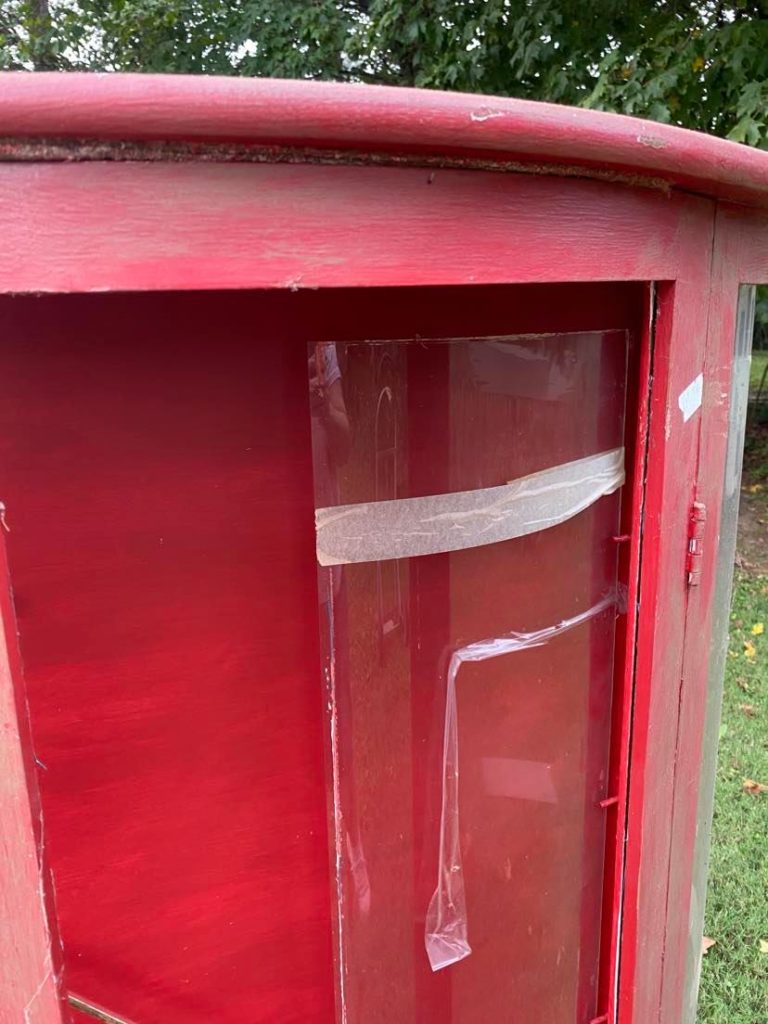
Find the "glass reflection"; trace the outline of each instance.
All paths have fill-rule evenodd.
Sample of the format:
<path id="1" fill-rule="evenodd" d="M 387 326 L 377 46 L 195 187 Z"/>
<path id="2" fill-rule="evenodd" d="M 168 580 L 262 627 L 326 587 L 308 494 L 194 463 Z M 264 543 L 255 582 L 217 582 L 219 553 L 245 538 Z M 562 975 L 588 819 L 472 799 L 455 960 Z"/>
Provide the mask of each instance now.
<path id="1" fill-rule="evenodd" d="M 615 542 L 621 498 L 617 490 L 559 525 L 511 540 L 447 553 L 318 568 L 318 586 L 332 771 L 330 802 L 336 868 L 339 990 L 348 1023 L 433 1020 L 468 1024 L 516 1020 L 530 1010 L 541 1024 L 585 1023 L 595 1013 L 606 814 L 598 805 L 606 795 L 613 663 L 617 554 Z M 623 445 L 627 344 L 624 331 L 521 337 L 311 345 L 309 363 L 316 506 L 320 508 L 489 488 Z M 433 971 L 425 946 L 425 929 L 440 864 L 450 665 L 457 653 L 490 638 L 542 631 L 574 618 L 577 626 L 548 635 L 547 642 L 463 665 L 455 686 L 457 846 L 460 854 L 469 956 Z"/>

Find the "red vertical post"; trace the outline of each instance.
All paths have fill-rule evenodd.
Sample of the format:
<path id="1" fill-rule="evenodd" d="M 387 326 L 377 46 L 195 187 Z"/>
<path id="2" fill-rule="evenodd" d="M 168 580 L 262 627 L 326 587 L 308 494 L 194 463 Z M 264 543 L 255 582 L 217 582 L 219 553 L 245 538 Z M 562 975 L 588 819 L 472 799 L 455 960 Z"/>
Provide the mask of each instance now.
<path id="1" fill-rule="evenodd" d="M 54 948 L 48 922 L 52 898 L 44 870 L 42 822 L 34 775 L 34 760 L 24 697 L 21 687 L 20 665 L 4 538 L 0 537 L 0 1024 L 62 1024 L 62 1012 L 58 989 L 59 959 Z"/>

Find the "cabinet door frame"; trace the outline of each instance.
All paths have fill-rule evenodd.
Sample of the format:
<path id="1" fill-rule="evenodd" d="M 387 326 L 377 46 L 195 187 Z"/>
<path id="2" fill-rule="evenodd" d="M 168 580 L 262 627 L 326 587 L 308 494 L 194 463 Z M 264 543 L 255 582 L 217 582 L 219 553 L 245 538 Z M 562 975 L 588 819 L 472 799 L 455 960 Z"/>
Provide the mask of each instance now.
<path id="1" fill-rule="evenodd" d="M 685 571 L 689 515 L 697 484 L 705 482 L 714 507 L 719 505 L 723 452 L 707 441 L 725 409 L 715 390 L 723 381 L 705 380 L 704 404 L 686 416 L 680 400 L 710 366 L 718 347 L 731 342 L 736 281 L 768 281 L 768 225 L 764 217 L 724 206 L 716 221 L 716 202 L 682 192 L 538 174 L 342 165 L 53 161 L 49 163 L 0 163 L 0 293 L 261 288 L 288 290 L 405 285 L 524 284 L 599 281 L 655 282 L 655 322 L 648 311 L 642 358 L 649 374 L 648 417 L 639 421 L 645 488 L 628 549 L 640 575 L 639 607 L 632 610 L 636 635 L 631 767 L 619 807 L 626 810 L 626 859 L 616 893 L 622 909 L 611 940 L 621 955 L 617 1000 L 607 1012 L 623 1024 L 678 1024 L 683 981 L 682 936 L 670 897 L 690 890 L 692 856 L 689 830 L 674 809 L 691 794 L 679 787 L 698 774 L 697 747 L 703 725 L 687 709 L 702 696 L 693 672 L 711 607 L 713 560 L 705 561 L 701 588 L 691 597 Z M 48 887 L 33 821 L 34 794 L 21 676 L 13 667 L 14 625 L 6 618 L 6 665 L 0 677 L 5 738 L 0 749 L 9 781 L 0 794 L 2 817 L 15 823 L 11 842 L 0 849 L 0 874 L 12 914 L 24 927 L 3 939 L 0 962 L 9 964 L 0 997 L 0 1018 L 58 1024 L 62 1017 L 55 996 L 55 970 L 40 892 Z M 706 544 L 716 544 L 716 522 L 708 520 Z M 7 566 L 1 566 L 4 593 L 8 586 Z M 737 254 L 730 267 L 723 254 Z"/>

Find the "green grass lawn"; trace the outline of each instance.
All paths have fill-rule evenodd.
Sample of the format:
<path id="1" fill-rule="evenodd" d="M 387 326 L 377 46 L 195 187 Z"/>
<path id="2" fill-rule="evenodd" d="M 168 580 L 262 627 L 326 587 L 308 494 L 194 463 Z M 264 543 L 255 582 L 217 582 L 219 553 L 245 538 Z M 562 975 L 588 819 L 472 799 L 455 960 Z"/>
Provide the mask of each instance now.
<path id="1" fill-rule="evenodd" d="M 759 387 L 768 359 L 768 350 L 753 350 L 750 377 L 750 386 L 753 391 Z M 765 381 L 768 383 L 768 376 Z"/>
<path id="2" fill-rule="evenodd" d="M 768 785 L 768 577 L 738 573 L 735 579 L 722 720 L 705 932 L 715 943 L 704 956 L 698 1020 L 702 1024 L 768 1024 L 768 951 L 761 952 L 761 941 L 768 941 L 768 789 L 754 794 L 745 790 L 745 779 Z"/>

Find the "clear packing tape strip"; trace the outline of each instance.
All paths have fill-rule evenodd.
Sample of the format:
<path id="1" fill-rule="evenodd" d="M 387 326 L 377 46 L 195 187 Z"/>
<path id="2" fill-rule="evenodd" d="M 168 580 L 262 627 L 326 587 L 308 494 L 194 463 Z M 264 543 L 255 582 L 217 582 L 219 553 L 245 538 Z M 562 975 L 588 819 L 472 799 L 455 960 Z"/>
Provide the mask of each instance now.
<path id="1" fill-rule="evenodd" d="M 559 465 L 495 487 L 423 497 L 336 506 L 316 509 L 317 553 L 319 565 L 326 566 L 404 558 L 459 550 L 517 538 L 564 523 L 622 486 L 625 479 L 623 447 Z M 481 661 L 541 645 L 603 613 L 617 602 L 616 594 L 611 594 L 583 613 L 532 633 L 510 633 L 476 642 L 453 651 L 447 672 L 441 812 L 437 885 L 428 908 L 425 929 L 425 946 L 433 972 L 466 958 L 472 952 L 467 937 L 467 912 L 459 834 L 459 763 L 456 682 L 461 665 L 468 661 Z"/>
<path id="2" fill-rule="evenodd" d="M 325 566 L 404 558 L 452 551 L 505 541 L 555 526 L 575 516 L 599 498 L 616 490 L 624 483 L 624 448 L 616 448 L 522 477 L 500 486 L 421 497 L 388 500 L 320 508 L 316 510 L 316 538 L 318 563 Z"/>
<path id="3" fill-rule="evenodd" d="M 558 624 L 527 633 L 513 632 L 467 645 L 453 652 L 448 666 L 443 752 L 442 805 L 440 825 L 437 885 L 428 906 L 425 928 L 425 946 L 432 970 L 438 971 L 471 955 L 468 939 L 468 922 L 460 842 L 459 815 L 459 755 L 456 684 L 460 668 L 466 662 L 478 662 L 541 646 L 600 615 L 617 604 L 617 595 L 613 592 L 587 610 Z"/>

